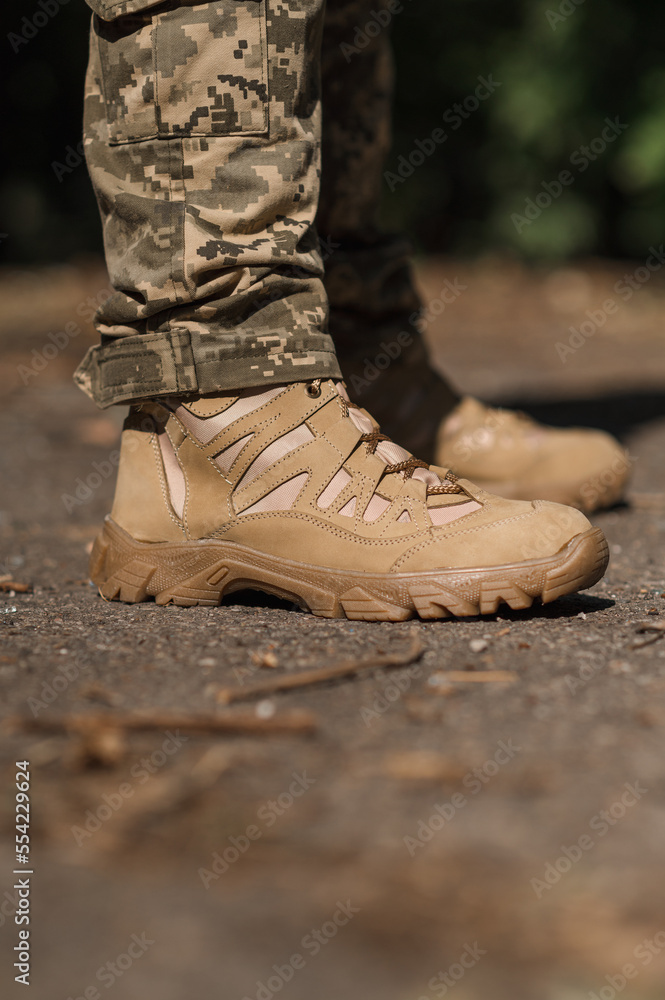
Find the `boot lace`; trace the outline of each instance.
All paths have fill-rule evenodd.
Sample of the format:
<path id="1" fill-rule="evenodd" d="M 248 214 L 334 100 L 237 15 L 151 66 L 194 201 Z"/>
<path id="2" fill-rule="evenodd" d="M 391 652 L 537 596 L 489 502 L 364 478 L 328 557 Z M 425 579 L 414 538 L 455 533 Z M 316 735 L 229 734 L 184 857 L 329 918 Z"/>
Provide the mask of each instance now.
<path id="1" fill-rule="evenodd" d="M 405 480 L 411 478 L 416 470 L 420 468 L 434 472 L 428 463 L 411 456 L 409 458 L 397 463 L 386 463 L 385 474 L 402 474 Z M 439 485 L 427 484 L 426 489 L 426 495 L 459 494 L 464 494 L 465 490 L 458 484 L 458 477 L 448 469 L 443 480 L 435 472 L 439 479 Z M 375 454 L 379 442 L 392 442 L 392 438 L 382 433 L 378 428 L 361 435 L 360 441 L 367 444 L 367 454 Z M 320 396 L 323 378 L 316 378 L 306 385 L 306 393 L 314 398 Z M 349 416 L 350 408 L 361 409 L 340 396 L 340 403 L 342 404 L 345 416 Z"/>

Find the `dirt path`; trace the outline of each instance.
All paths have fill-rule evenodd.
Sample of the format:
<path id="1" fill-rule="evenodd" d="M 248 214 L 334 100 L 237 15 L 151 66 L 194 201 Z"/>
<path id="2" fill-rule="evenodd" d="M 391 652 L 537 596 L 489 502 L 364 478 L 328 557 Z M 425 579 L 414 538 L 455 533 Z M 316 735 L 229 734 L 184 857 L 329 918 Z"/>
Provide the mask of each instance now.
<path id="1" fill-rule="evenodd" d="M 427 329 L 435 351 L 466 390 L 512 402 L 556 422 L 590 422 L 622 434 L 635 464 L 630 504 L 593 518 L 608 534 L 613 557 L 608 574 L 592 591 L 528 613 L 503 612 L 485 620 L 388 625 L 319 620 L 278 602 L 247 594 L 216 610 L 103 603 L 86 580 L 87 550 L 110 501 L 120 415 L 95 411 L 68 379 L 90 336 L 85 302 L 105 287 L 98 268 L 63 267 L 38 276 L 0 275 L 2 466 L 0 470 L 0 576 L 34 585 L 33 593 L 0 593 L 0 702 L 4 718 L 21 714 L 45 723 L 64 713 L 246 713 L 268 726 L 293 709 L 314 714 L 316 733 L 195 734 L 177 726 L 124 734 L 111 726 L 85 736 L 2 728 L 0 763 L 3 782 L 0 902 L 2 995 L 51 1000 L 112 996 L 116 1000 L 430 1000 L 453 991 L 456 1000 L 608 1000 L 661 1000 L 665 978 L 665 771 L 665 632 L 638 633 L 640 622 L 665 623 L 665 463 L 665 358 L 661 335 L 665 290 L 654 276 L 563 360 L 558 348 L 612 296 L 617 283 L 638 264 L 529 273 L 514 265 L 429 261 L 420 272 L 430 302 L 446 278 L 469 286 Z M 33 990 L 13 992 L 12 834 L 15 761 L 31 761 Z M 426 650 L 418 664 L 224 709 L 216 698 L 222 687 L 407 648 L 414 633 Z M 510 682 L 448 682 L 448 671 L 510 671 Z"/>

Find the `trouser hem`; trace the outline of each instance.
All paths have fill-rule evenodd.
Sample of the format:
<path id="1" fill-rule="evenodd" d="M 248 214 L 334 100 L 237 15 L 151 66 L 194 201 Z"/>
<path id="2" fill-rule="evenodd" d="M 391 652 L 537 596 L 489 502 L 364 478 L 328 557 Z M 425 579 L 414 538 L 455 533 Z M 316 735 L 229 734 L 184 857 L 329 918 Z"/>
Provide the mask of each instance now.
<path id="1" fill-rule="evenodd" d="M 331 337 L 315 333 L 302 338 L 291 335 L 270 334 L 257 337 L 250 346 L 243 345 L 237 337 L 227 334 L 204 345 L 201 338 L 186 331 L 167 331 L 119 338 L 105 345 L 90 348 L 74 375 L 75 382 L 101 409 L 116 404 L 169 395 L 202 394 L 321 378 L 342 378 Z"/>

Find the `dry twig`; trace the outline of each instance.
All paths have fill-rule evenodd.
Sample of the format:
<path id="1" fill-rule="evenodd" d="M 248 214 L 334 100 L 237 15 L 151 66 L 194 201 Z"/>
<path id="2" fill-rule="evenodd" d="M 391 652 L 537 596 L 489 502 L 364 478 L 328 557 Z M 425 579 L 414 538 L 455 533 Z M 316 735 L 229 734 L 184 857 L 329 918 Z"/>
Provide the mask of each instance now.
<path id="1" fill-rule="evenodd" d="M 32 584 L 27 584 L 12 580 L 10 575 L 5 575 L 0 578 L 0 592 L 28 593 L 33 591 Z"/>
<path id="2" fill-rule="evenodd" d="M 6 725 L 28 732 L 76 735 L 83 736 L 105 730 L 115 730 L 123 732 L 146 732 L 158 730 L 178 729 L 190 732 L 216 734 L 239 734 L 266 735 L 287 734 L 308 735 L 317 729 L 317 719 L 312 713 L 300 710 L 294 710 L 266 719 L 260 718 L 252 713 L 225 715 L 206 714 L 196 715 L 169 712 L 144 714 L 95 713 L 73 714 L 40 718 L 22 716 L 10 718 Z"/>
<path id="3" fill-rule="evenodd" d="M 254 684 L 221 689 L 216 696 L 218 702 L 227 705 L 234 702 L 251 700 L 280 692 L 327 682 L 342 678 L 352 677 L 366 669 L 400 667 L 408 665 L 419 659 L 424 650 L 418 638 L 414 636 L 409 648 L 403 653 L 371 656 L 363 660 L 351 659 L 331 667 L 310 670 L 274 678 Z"/>
<path id="4" fill-rule="evenodd" d="M 657 620 L 655 621 L 647 621 L 638 623 L 636 630 L 636 634 L 655 633 L 648 638 L 642 641 L 634 643 L 632 647 L 634 649 L 642 648 L 656 642 L 665 635 L 665 620 Z"/>

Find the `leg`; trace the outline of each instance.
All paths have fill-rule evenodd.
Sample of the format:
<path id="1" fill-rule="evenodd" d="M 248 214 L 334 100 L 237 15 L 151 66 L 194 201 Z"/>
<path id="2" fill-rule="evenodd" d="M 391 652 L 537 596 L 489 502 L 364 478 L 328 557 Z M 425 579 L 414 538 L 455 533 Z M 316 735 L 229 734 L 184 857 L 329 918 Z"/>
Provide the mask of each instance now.
<path id="1" fill-rule="evenodd" d="M 164 4 L 130 0 L 124 7 L 136 12 L 107 21 L 94 17 L 85 104 L 85 153 L 100 206 L 108 268 L 115 292 L 96 316 L 102 343 L 91 350 L 76 375 L 80 385 L 101 407 L 143 396 L 224 389 L 340 374 L 327 328 L 327 304 L 314 222 L 319 190 L 320 133 L 319 54 L 325 0 L 236 0 L 232 3 Z M 120 5 L 91 0 L 97 10 Z"/>
<path id="2" fill-rule="evenodd" d="M 338 380 L 337 361 L 326 328 L 327 304 L 314 221 L 318 200 L 319 124 L 318 69 L 324 0 L 223 0 L 153 5 L 145 0 L 126 0 L 120 18 L 94 22 L 86 115 L 87 154 L 103 218 L 108 261 L 115 293 L 97 316 L 103 344 L 90 352 L 79 371 L 79 381 L 100 405 L 134 400 L 124 429 L 114 505 L 92 552 L 91 575 L 107 599 L 216 605 L 224 594 L 249 586 L 289 597 L 322 616 L 401 621 L 417 613 L 432 618 L 494 611 L 500 599 L 521 608 L 595 582 L 607 562 L 605 541 L 580 513 L 546 503 L 540 507 L 492 498 L 417 459 L 382 435 L 370 416 L 351 404 Z"/>
<path id="3" fill-rule="evenodd" d="M 429 366 L 425 344 L 414 321 L 421 306 L 410 267 L 410 247 L 404 238 L 379 233 L 377 222 L 384 162 L 390 148 L 393 83 L 392 54 L 388 29 L 383 27 L 361 51 L 353 45 L 357 28 L 372 22 L 372 13 L 387 8 L 387 0 L 328 0 L 322 54 L 323 141 L 321 199 L 316 223 L 327 251 L 325 280 L 330 304 L 330 326 L 343 372 L 353 397 L 373 411 L 386 431 L 424 458 L 433 459 L 436 428 L 460 399 L 448 384 Z"/>
<path id="4" fill-rule="evenodd" d="M 389 148 L 392 87 L 392 63 L 388 26 L 377 32 L 362 49 L 354 43 L 358 29 L 377 22 L 376 11 L 386 10 L 386 0 L 328 0 L 323 47 L 323 170 L 318 225 L 327 242 L 326 283 L 330 305 L 330 327 L 336 342 L 340 364 L 353 396 L 374 412 L 384 428 L 409 449 L 483 485 L 487 490 L 518 499 L 545 498 L 591 510 L 617 502 L 625 487 L 631 467 L 625 452 L 607 433 L 583 430 L 559 431 L 535 425 L 518 415 L 489 408 L 467 396 L 462 402 L 444 379 L 429 366 L 426 348 L 417 328 L 420 303 L 410 272 L 408 246 L 400 239 L 379 234 L 376 225 L 384 160 Z"/>

